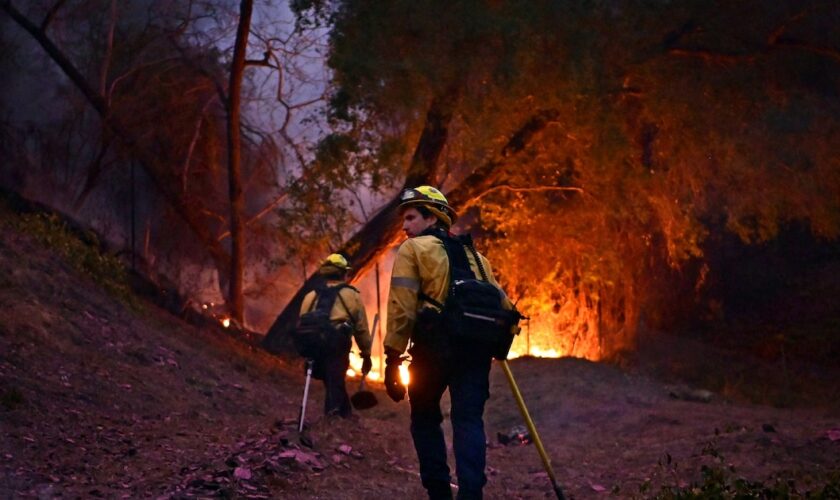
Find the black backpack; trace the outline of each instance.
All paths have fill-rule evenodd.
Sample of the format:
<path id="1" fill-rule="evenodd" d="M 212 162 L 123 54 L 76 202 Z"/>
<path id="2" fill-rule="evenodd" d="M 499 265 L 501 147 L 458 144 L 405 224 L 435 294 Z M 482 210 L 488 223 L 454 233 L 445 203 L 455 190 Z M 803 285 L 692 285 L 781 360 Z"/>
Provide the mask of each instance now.
<path id="1" fill-rule="evenodd" d="M 349 285 L 343 283 L 335 286 L 315 288 L 316 296 L 310 309 L 299 317 L 296 327 L 293 331 L 293 339 L 296 350 L 301 356 L 312 359 L 320 358 L 331 353 L 339 354 L 349 350 L 352 342 L 350 337 L 353 327 L 348 321 L 336 326 L 330 319 L 330 313 L 336 300 L 340 301 L 352 320 L 352 314 L 338 292 L 344 288 L 354 288 Z"/>
<path id="2" fill-rule="evenodd" d="M 522 317 L 517 311 L 504 309 L 502 292 L 490 282 L 473 243 L 470 235 L 454 236 L 439 234 L 433 234 L 443 242 L 450 264 L 450 282 L 448 295 L 446 301 L 443 305 L 422 293 L 422 298 L 441 308 L 443 326 L 454 343 L 488 353 L 498 360 L 506 359 L 514 338 L 512 330 Z M 472 253 L 479 269 L 482 279 L 477 279 L 470 267 L 466 252 L 467 248 Z"/>

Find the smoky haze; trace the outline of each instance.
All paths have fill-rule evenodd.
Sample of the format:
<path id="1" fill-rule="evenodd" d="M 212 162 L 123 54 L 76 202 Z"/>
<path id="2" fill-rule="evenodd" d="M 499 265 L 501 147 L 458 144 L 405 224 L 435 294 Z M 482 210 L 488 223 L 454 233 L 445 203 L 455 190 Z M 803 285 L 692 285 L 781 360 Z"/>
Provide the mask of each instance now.
<path id="1" fill-rule="evenodd" d="M 122 153 L 112 137 L 103 136 L 102 124 L 79 91 L 36 41 L 6 16 L 2 16 L 3 70 L 1 104 L 5 127 L 14 132 L 4 144 L 8 151 L 0 180 L 4 187 L 57 209 L 97 232 L 114 249 L 134 250 L 141 267 L 164 286 L 175 288 L 193 307 L 213 303 L 218 310 L 228 280 L 184 234 L 147 174 Z M 257 8 L 247 58 L 254 61 L 266 60 L 271 67 L 256 64 L 247 68 L 244 100 L 246 159 L 252 165 L 243 182 L 247 193 L 244 218 L 260 229 L 249 235 L 246 263 L 246 326 L 263 332 L 327 248 L 310 252 L 303 242 L 280 241 L 269 234 L 275 226 L 284 224 L 282 214 L 290 188 L 302 175 L 317 142 L 329 129 L 321 111 L 329 79 L 325 58 L 327 30 L 296 31 L 294 17 L 284 2 Z M 154 27 L 162 31 L 187 15 L 158 2 L 118 2 L 113 11 L 79 22 L 93 2 L 72 2 L 60 8 L 47 33 L 62 48 L 91 32 L 100 44 L 113 23 L 115 35 L 110 54 L 99 46 L 67 53 L 93 83 L 109 57 L 113 59 L 104 78 L 116 100 L 119 89 L 136 72 L 142 72 L 166 57 L 148 54 L 167 41 L 146 40 L 147 46 L 132 54 L 120 53 L 134 31 Z M 175 44 L 211 51 L 223 62 L 231 50 L 237 13 L 223 2 L 203 2 L 206 16 L 197 11 Z M 353 220 L 363 221 L 383 201 L 362 185 L 337 199 Z M 174 154 L 169 162 L 181 165 L 182 180 L 193 171 L 200 176 L 217 169 L 212 158 L 185 160 L 189 146 Z M 223 119 L 217 95 L 211 92 L 204 102 L 207 121 Z M 86 177 L 95 162 L 103 171 L 91 192 L 80 201 Z M 223 246 L 229 247 L 229 232 L 221 219 L 214 229 Z M 47 12 L 34 3 L 24 13 L 37 20 Z M 212 132 L 194 124 L 193 144 Z M 162 118 L 167 121 L 180 113 L 177 103 L 171 116 Z M 286 256 L 295 243 L 302 247 L 291 251 L 299 257 Z M 221 72 L 215 84 L 226 85 Z M 223 203 L 216 212 L 224 219 Z M 118 57 L 132 57 L 136 60 L 120 61 Z"/>

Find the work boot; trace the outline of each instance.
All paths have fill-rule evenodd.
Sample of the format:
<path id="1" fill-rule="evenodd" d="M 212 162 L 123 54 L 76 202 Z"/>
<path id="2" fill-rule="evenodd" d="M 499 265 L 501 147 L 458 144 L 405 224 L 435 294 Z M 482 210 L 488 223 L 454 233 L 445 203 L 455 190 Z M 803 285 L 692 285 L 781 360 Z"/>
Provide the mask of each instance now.
<path id="1" fill-rule="evenodd" d="M 448 482 L 442 482 L 438 483 L 431 484 L 427 487 L 427 491 L 429 496 L 429 500 L 452 500 L 452 496 L 451 487 Z"/>
<path id="2" fill-rule="evenodd" d="M 482 500 L 483 497 L 482 490 L 477 490 L 461 489 L 459 488 L 457 495 L 457 500 Z"/>

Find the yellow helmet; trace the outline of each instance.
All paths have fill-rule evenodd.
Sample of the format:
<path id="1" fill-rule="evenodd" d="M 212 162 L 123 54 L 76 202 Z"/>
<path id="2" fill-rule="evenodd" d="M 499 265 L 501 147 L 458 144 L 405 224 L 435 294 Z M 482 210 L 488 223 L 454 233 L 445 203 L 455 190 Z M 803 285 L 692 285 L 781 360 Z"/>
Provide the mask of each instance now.
<path id="1" fill-rule="evenodd" d="M 416 205 L 423 205 L 428 209 L 442 222 L 449 227 L 455 222 L 457 215 L 449 204 L 446 198 L 441 191 L 431 186 L 425 185 L 414 188 L 410 188 L 403 191 L 400 197 L 400 209 Z"/>
<path id="2" fill-rule="evenodd" d="M 343 272 L 350 270 L 351 268 L 346 258 L 342 254 L 334 253 L 328 256 L 322 263 L 319 270 L 319 274 L 335 274 L 337 270 Z"/>

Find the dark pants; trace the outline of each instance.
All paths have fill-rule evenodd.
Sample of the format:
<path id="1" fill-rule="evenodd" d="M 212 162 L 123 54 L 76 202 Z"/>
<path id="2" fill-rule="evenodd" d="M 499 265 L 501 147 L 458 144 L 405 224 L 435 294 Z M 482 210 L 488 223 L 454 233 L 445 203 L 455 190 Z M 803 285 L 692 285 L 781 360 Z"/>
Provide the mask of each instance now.
<path id="1" fill-rule="evenodd" d="M 339 338 L 337 343 L 315 360 L 314 377 L 323 380 L 326 394 L 325 398 L 324 415 L 338 415 L 342 417 L 350 417 L 352 409 L 346 389 L 345 380 L 346 372 L 349 366 L 349 359 L 350 343 L 349 338 Z"/>
<path id="2" fill-rule="evenodd" d="M 447 498 L 450 480 L 445 441 L 441 425 L 443 419 L 440 407 L 440 400 L 447 387 L 450 392 L 454 451 L 458 481 L 458 498 L 469 499 L 480 498 L 485 484 L 486 444 L 483 419 L 484 406 L 489 396 L 489 373 L 491 360 L 490 356 L 458 356 L 457 362 L 444 362 L 433 353 L 427 354 L 412 349 L 412 361 L 409 367 L 411 380 L 408 390 L 411 408 L 411 432 L 419 462 L 422 483 L 429 493 L 430 498 Z"/>
<path id="3" fill-rule="evenodd" d="M 352 412 L 349 397 L 346 390 L 345 381 L 346 372 L 349 366 L 349 359 L 347 355 L 342 356 L 344 357 L 335 356 L 328 358 L 325 362 L 325 371 L 324 384 L 326 392 L 324 411 L 326 415 L 334 414 L 344 417 L 348 417 Z"/>

